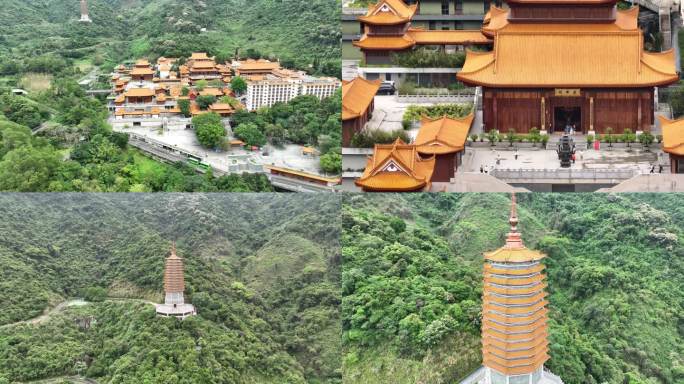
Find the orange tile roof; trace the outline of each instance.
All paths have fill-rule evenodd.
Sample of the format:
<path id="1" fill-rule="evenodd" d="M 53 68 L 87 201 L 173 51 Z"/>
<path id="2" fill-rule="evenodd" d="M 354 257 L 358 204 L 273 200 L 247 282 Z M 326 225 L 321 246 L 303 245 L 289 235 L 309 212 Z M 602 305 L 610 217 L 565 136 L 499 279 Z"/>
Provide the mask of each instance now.
<path id="1" fill-rule="evenodd" d="M 487 37 L 480 30 L 447 30 L 443 31 L 437 30 L 426 30 L 418 28 L 410 28 L 407 32 L 408 36 L 417 44 L 422 45 L 459 45 L 482 44 L 491 44 L 492 40 Z"/>
<path id="2" fill-rule="evenodd" d="M 166 100 L 166 95 L 163 93 L 161 93 L 156 96 L 156 100 L 159 102 L 165 102 Z"/>
<path id="3" fill-rule="evenodd" d="M 224 96 L 224 94 L 223 90 L 219 88 L 209 87 L 208 87 L 199 92 L 200 95 L 205 96 L 209 96 L 207 95 L 219 97 L 220 96 Z"/>
<path id="4" fill-rule="evenodd" d="M 342 90 L 342 120 L 345 121 L 357 118 L 363 114 L 368 108 L 380 86 L 381 80 L 379 79 L 371 81 L 358 77 L 351 81 L 343 81 Z"/>
<path id="5" fill-rule="evenodd" d="M 359 17 L 358 20 L 365 23 L 376 25 L 395 25 L 409 22 L 417 10 L 417 4 L 408 6 L 401 0 L 382 0 L 370 7 L 368 13 L 364 16 Z"/>
<path id="6" fill-rule="evenodd" d="M 155 71 L 148 67 L 143 68 L 139 67 L 135 67 L 130 73 L 130 75 L 134 76 L 137 75 L 152 75 L 156 72 Z"/>
<path id="7" fill-rule="evenodd" d="M 338 184 L 342 181 L 340 178 L 334 178 L 321 176 L 309 173 L 281 167 L 267 165 L 263 168 L 278 172 L 290 174 L 307 178 L 321 181 L 329 183 Z"/>
<path id="8" fill-rule="evenodd" d="M 446 116 L 438 119 L 432 119 L 425 117 L 422 119 L 421 126 L 414 143 L 419 153 L 424 154 L 444 154 L 462 151 L 465 147 L 465 143 L 474 118 L 472 111 L 469 115 L 462 118 L 451 118 Z"/>
<path id="9" fill-rule="evenodd" d="M 672 84 L 680 79 L 675 67 L 674 50 L 661 53 L 651 53 L 643 51 L 643 35 L 632 20 L 638 16 L 635 10 L 622 11 L 616 22 L 608 24 L 509 24 L 496 32 L 493 52 L 478 52 L 468 51 L 462 71 L 456 76 L 466 84 L 499 87 L 640 87 Z"/>
<path id="10" fill-rule="evenodd" d="M 155 96 L 155 92 L 151 89 L 147 88 L 133 88 L 125 92 L 125 96 L 128 97 L 151 97 Z"/>
<path id="11" fill-rule="evenodd" d="M 415 146 L 404 143 L 401 139 L 397 139 L 393 144 L 375 144 L 373 156 L 369 158 L 363 175 L 355 181 L 356 185 L 368 191 L 415 191 L 427 189 L 431 184 L 431 178 L 434 171 L 435 157 L 424 159 L 419 156 Z"/>
<path id="12" fill-rule="evenodd" d="M 205 70 L 209 69 L 216 70 L 217 70 L 216 65 L 213 61 L 200 61 L 192 63 L 191 71 L 194 70 L 200 70 L 198 69 Z"/>
<path id="13" fill-rule="evenodd" d="M 217 111 L 232 112 L 233 110 L 232 106 L 230 104 L 224 103 L 213 103 L 209 108 L 209 110 L 213 111 Z"/>
<path id="14" fill-rule="evenodd" d="M 599 4 L 615 4 L 618 0 L 507 0 L 507 3 L 532 4 L 562 4 L 566 5 Z"/>
<path id="15" fill-rule="evenodd" d="M 415 41 L 409 35 L 397 36 L 375 36 L 363 35 L 361 39 L 352 42 L 353 45 L 362 49 L 369 50 L 402 50 L 410 48 L 415 45 Z"/>
<path id="16" fill-rule="evenodd" d="M 135 66 L 138 67 L 148 67 L 150 66 L 150 62 L 148 60 L 144 59 L 139 59 L 141 60 L 136 61 Z"/>
<path id="17" fill-rule="evenodd" d="M 659 115 L 658 118 L 660 120 L 663 139 L 662 142 L 663 151 L 670 154 L 684 156 L 684 118 L 676 120 L 671 120 Z"/>
<path id="18" fill-rule="evenodd" d="M 125 95 L 121 94 L 116 97 L 114 102 L 117 103 L 123 103 L 125 100 Z"/>
<path id="19" fill-rule="evenodd" d="M 280 62 L 273 62 L 266 60 L 262 59 L 258 60 L 249 59 L 244 61 L 239 61 L 239 65 L 237 69 L 244 72 L 255 71 L 271 70 L 275 69 L 280 68 Z"/>
<path id="20" fill-rule="evenodd" d="M 195 52 L 197 53 L 192 53 L 190 60 L 211 60 L 210 56 L 209 58 L 206 52 Z"/>

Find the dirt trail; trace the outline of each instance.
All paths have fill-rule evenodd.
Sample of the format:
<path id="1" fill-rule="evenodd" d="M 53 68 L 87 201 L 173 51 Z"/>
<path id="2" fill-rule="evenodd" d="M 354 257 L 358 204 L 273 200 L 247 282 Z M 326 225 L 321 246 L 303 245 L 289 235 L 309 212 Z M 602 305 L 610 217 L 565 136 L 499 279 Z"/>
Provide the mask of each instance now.
<path id="1" fill-rule="evenodd" d="M 46 308 L 42 314 L 34 318 L 0 326 L 0 329 L 26 324 L 36 325 L 41 324 L 48 320 L 54 315 L 59 313 L 70 307 L 77 306 L 83 306 L 91 303 L 81 299 L 71 299 L 62 302 L 53 307 Z M 147 300 L 139 299 L 117 298 L 111 298 L 104 301 L 127 302 L 143 303 L 150 305 L 156 305 L 156 303 Z"/>

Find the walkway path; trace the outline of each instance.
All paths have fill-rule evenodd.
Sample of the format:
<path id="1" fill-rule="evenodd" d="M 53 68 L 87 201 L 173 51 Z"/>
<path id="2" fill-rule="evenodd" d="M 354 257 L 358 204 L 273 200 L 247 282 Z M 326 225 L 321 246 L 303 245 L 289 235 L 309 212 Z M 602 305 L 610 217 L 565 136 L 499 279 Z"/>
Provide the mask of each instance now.
<path id="1" fill-rule="evenodd" d="M 45 322 L 55 315 L 62 312 L 66 309 L 70 307 L 87 305 L 92 303 L 81 299 L 71 299 L 62 302 L 53 307 L 49 307 L 44 310 L 42 314 L 34 318 L 0 326 L 0 329 L 12 327 L 20 325 L 37 325 Z M 109 298 L 104 301 L 123 302 L 129 302 L 142 303 L 156 306 L 158 304 L 151 301 L 140 299 L 118 298 Z"/>

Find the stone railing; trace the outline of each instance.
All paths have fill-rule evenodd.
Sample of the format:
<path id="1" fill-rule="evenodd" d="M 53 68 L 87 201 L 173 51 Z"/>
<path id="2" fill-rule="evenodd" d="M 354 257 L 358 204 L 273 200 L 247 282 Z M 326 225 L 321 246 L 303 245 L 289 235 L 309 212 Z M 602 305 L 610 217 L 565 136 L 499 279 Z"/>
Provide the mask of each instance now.
<path id="1" fill-rule="evenodd" d="M 558 376 L 545 369 L 543 373 L 543 376 L 546 381 L 551 382 L 557 384 L 563 384 L 563 383 L 562 379 Z"/>
<path id="2" fill-rule="evenodd" d="M 639 170 L 633 169 L 494 169 L 489 173 L 493 176 L 505 180 L 558 180 L 565 179 L 588 180 L 626 180 L 640 174 Z"/>
<path id="3" fill-rule="evenodd" d="M 361 8 L 343 7 L 341 12 L 345 15 L 364 15 L 369 12 L 367 8 Z"/>
<path id="4" fill-rule="evenodd" d="M 395 95 L 395 101 L 403 103 L 476 103 L 476 93 L 474 89 L 467 89 L 459 91 L 440 94 L 399 94 Z"/>
<path id="5" fill-rule="evenodd" d="M 485 373 L 485 369 L 484 367 L 480 367 L 474 372 L 460 382 L 460 384 L 476 384 L 481 381 L 480 380 L 484 379 Z"/>

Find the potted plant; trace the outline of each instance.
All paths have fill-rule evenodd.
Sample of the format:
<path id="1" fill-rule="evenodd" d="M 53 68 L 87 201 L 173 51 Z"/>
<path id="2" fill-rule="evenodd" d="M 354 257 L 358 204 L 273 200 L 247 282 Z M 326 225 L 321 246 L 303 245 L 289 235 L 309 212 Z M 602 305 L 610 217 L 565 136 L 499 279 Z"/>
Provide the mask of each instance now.
<path id="1" fill-rule="evenodd" d="M 605 140 L 608 144 L 608 147 L 611 148 L 614 141 L 614 137 L 612 135 L 613 130 L 611 127 L 607 127 L 609 128 L 606 128 L 606 133 L 604 136 L 604 142 Z"/>
<path id="2" fill-rule="evenodd" d="M 547 134 L 545 134 L 540 136 L 540 141 L 543 148 L 545 148 L 549 140 L 549 135 Z"/>
<path id="3" fill-rule="evenodd" d="M 534 127 L 530 130 L 530 131 L 528 135 L 528 139 L 532 144 L 533 147 L 536 147 L 536 144 L 541 141 L 541 136 L 538 128 Z"/>
<path id="4" fill-rule="evenodd" d="M 622 141 L 626 143 L 628 148 L 630 147 L 631 143 L 634 143 L 636 139 L 636 135 L 633 133 L 631 129 L 625 129 L 622 136 Z"/>
<path id="5" fill-rule="evenodd" d="M 496 142 L 499 137 L 498 133 L 494 130 L 490 130 L 486 135 L 488 140 L 491 144 L 491 146 L 494 146 Z"/>
<path id="6" fill-rule="evenodd" d="M 587 146 L 590 147 L 593 143 L 595 138 L 593 137 L 595 136 L 590 134 L 586 136 L 586 138 Z"/>
<path id="7" fill-rule="evenodd" d="M 516 139 L 515 131 L 513 129 L 509 129 L 508 133 L 506 135 L 506 139 L 509 143 L 509 147 L 512 147 L 514 142 Z"/>
<path id="8" fill-rule="evenodd" d="M 470 137 L 472 143 L 473 143 L 477 142 L 478 136 L 477 134 L 472 134 Z"/>
<path id="9" fill-rule="evenodd" d="M 639 135 L 638 140 L 648 151 L 650 144 L 652 144 L 654 140 L 654 137 L 650 132 L 646 131 Z"/>

